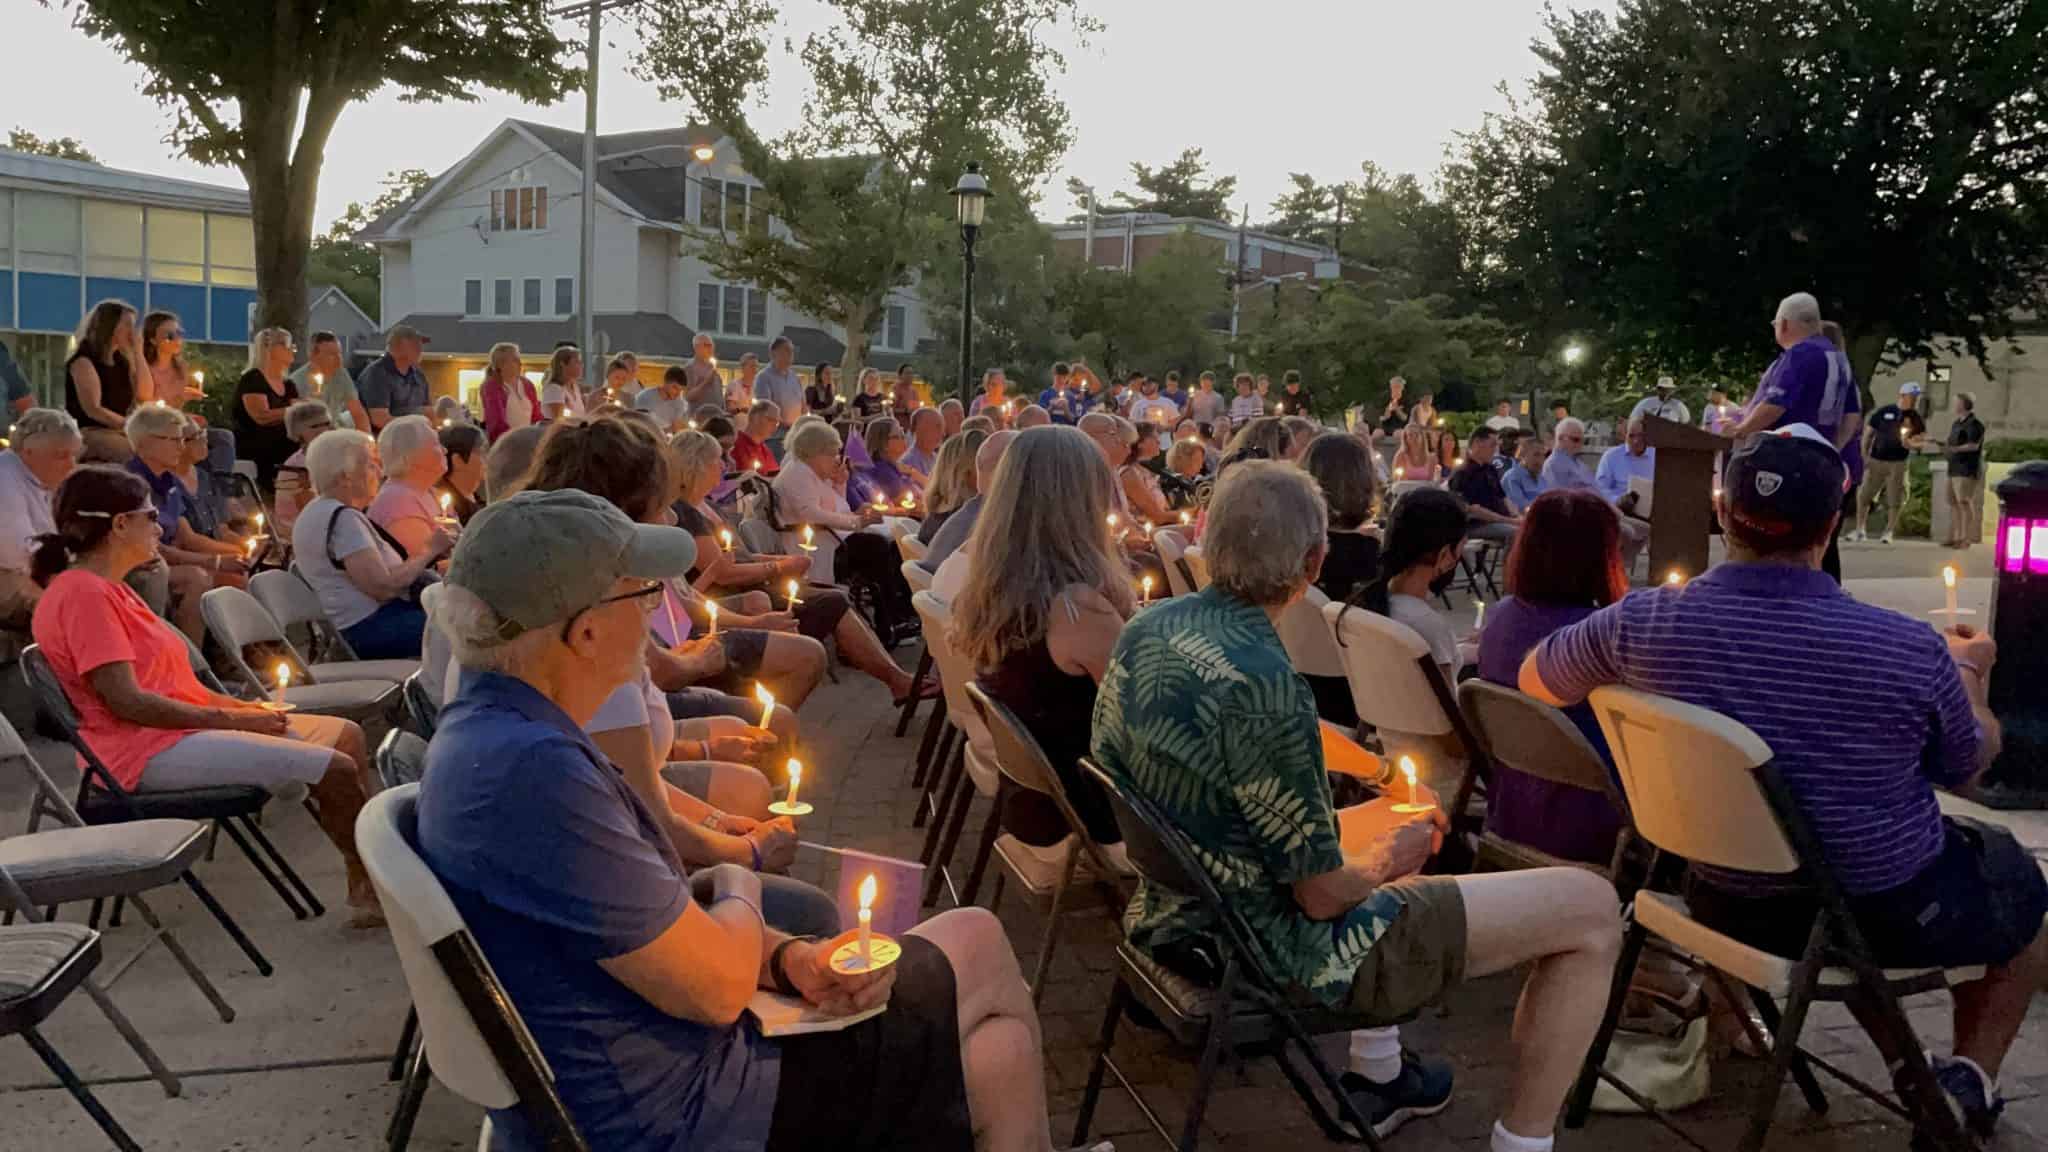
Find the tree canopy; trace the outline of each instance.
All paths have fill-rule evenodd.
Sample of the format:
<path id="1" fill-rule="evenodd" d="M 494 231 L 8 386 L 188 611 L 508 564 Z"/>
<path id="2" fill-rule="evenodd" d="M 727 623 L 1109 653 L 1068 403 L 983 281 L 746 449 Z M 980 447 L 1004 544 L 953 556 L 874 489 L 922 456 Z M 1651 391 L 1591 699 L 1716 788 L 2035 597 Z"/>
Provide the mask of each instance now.
<path id="1" fill-rule="evenodd" d="M 1067 315 L 1075 346 L 1105 378 L 1113 371 L 1140 369 L 1157 374 L 1175 368 L 1185 373 L 1211 367 L 1222 361 L 1223 336 L 1216 329 L 1230 306 L 1221 244 L 1184 233 L 1169 239 L 1157 254 L 1138 264 L 1131 273 L 1073 265 L 1065 266 L 1057 290 L 1058 308 Z"/>
<path id="2" fill-rule="evenodd" d="M 45 138 L 23 128 L 15 127 L 8 132 L 7 147 L 12 150 L 56 158 L 95 163 L 99 163 L 97 157 L 75 138 L 69 136 Z"/>
<path id="3" fill-rule="evenodd" d="M 807 312 L 842 325 L 847 333 L 847 371 L 859 368 L 889 292 L 907 285 L 953 216 L 949 190 L 968 162 L 980 162 L 999 196 L 990 213 L 1030 213 L 1028 192 L 1066 149 L 1072 134 L 1056 84 L 1065 62 L 1047 34 L 1064 27 L 1085 35 L 1095 27 L 1073 0 L 826 0 L 834 20 L 804 38 L 799 71 L 810 83 L 800 124 L 777 139 L 762 138 L 747 118 L 774 12 L 759 0 L 727 0 L 709 7 L 651 9 L 639 65 L 669 99 L 686 98 L 732 136 L 745 170 L 759 182 L 777 227 L 701 233 L 706 259 L 724 275 L 758 284 Z"/>
<path id="4" fill-rule="evenodd" d="M 258 0 L 69 0 L 77 27 L 109 44 L 150 73 L 144 89 L 174 115 L 171 141 L 195 161 L 238 168 L 249 189 L 257 266 L 257 323 L 295 328 L 302 324 L 316 194 L 326 144 L 343 108 L 390 84 L 408 101 L 476 100 L 480 90 L 496 90 L 533 103 L 550 104 L 581 80 L 566 59 L 570 46 L 551 31 L 546 0 L 301 0 L 277 4 Z"/>
<path id="5" fill-rule="evenodd" d="M 1761 0 L 1624 0 L 1617 15 L 1552 12 L 1530 97 L 1461 140 L 1444 176 L 1474 294 L 1540 346 L 1580 329 L 1596 333 L 1595 357 L 1690 372 L 1753 372 L 1775 351 L 1764 331 L 1779 297 L 1808 289 L 1847 331 L 1857 373 L 1866 380 L 1882 354 L 1915 359 L 1943 351 L 1984 357 L 1988 343 L 2010 334 L 2011 315 L 2041 310 L 2048 273 L 2048 91 L 2048 0 L 1955 0 L 1932 6 L 1853 0 L 1827 5 L 1784 5 Z"/>
<path id="6" fill-rule="evenodd" d="M 1155 168 L 1133 161 L 1129 167 L 1138 191 L 1119 191 L 1115 196 L 1114 210 L 1159 213 L 1174 216 L 1228 221 L 1236 216 L 1229 204 L 1236 191 L 1236 178 L 1232 176 L 1210 176 L 1201 148 L 1187 148 L 1173 161 Z"/>

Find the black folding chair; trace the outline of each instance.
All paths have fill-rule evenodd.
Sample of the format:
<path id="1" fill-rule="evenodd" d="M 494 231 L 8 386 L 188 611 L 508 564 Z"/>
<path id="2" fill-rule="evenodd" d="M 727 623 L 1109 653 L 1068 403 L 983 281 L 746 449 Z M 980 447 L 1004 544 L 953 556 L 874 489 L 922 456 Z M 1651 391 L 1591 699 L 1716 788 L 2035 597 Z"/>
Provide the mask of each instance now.
<path id="1" fill-rule="evenodd" d="M 82 985 L 101 959 L 100 933 L 83 925 L 53 922 L 0 926 L 0 995 L 0 1035 L 20 1035 L 120 1152 L 140 1152 L 140 1147 L 36 1028 L 74 991 Z"/>
<path id="2" fill-rule="evenodd" d="M 31 646 L 22 655 L 23 672 L 44 717 L 78 753 L 84 766 L 74 807 L 86 824 L 105 824 L 152 818 L 185 819 L 211 823 L 230 838 L 298 919 L 324 915 L 325 908 L 262 830 L 257 819 L 271 797 L 265 789 L 251 785 L 224 785 L 191 789 L 133 792 L 123 788 L 83 738 L 75 711 L 38 646 Z M 270 974 L 270 965 L 202 888 L 191 885 L 263 974 Z"/>
<path id="3" fill-rule="evenodd" d="M 1255 936 L 1210 880 L 1179 832 L 1145 798 L 1126 790 L 1090 761 L 1082 760 L 1082 768 L 1102 784 L 1111 801 L 1130 861 L 1145 881 L 1201 903 L 1219 927 L 1214 939 L 1223 952 L 1223 973 L 1215 987 L 1204 987 L 1163 966 L 1126 941 L 1118 948 L 1118 972 L 1071 1142 L 1084 1145 L 1106 1072 L 1113 1074 L 1160 1136 L 1183 1152 L 1192 1152 L 1199 1142 L 1201 1122 L 1225 1046 L 1241 1054 L 1270 1054 L 1328 1138 L 1379 1148 L 1379 1135 L 1342 1088 L 1338 1075 L 1315 1047 L 1314 1037 L 1380 1024 L 1316 1008 L 1306 1008 L 1265 971 Z M 1134 1002 L 1150 1012 L 1179 1045 L 1201 1051 L 1192 1097 L 1178 1143 L 1110 1055 L 1118 1023 Z M 1337 1109 L 1335 1118 L 1294 1058 L 1298 1054 Z"/>

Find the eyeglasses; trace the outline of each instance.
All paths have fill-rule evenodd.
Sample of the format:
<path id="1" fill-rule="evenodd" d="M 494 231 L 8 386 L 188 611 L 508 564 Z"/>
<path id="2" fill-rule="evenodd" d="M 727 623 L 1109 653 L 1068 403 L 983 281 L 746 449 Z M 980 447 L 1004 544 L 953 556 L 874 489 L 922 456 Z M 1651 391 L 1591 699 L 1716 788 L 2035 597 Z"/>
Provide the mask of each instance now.
<path id="1" fill-rule="evenodd" d="M 647 582 L 644 586 L 628 592 L 602 598 L 594 604 L 570 617 L 562 626 L 562 640 L 565 644 L 570 642 L 570 630 L 577 618 L 586 612 L 593 611 L 614 603 L 631 600 L 649 599 L 664 592 L 665 585 L 661 580 Z M 642 610 L 651 612 L 652 605 L 642 605 Z"/>
<path id="2" fill-rule="evenodd" d="M 173 328 L 164 331 L 160 333 L 159 339 L 166 342 L 182 340 L 184 335 L 181 329 Z"/>

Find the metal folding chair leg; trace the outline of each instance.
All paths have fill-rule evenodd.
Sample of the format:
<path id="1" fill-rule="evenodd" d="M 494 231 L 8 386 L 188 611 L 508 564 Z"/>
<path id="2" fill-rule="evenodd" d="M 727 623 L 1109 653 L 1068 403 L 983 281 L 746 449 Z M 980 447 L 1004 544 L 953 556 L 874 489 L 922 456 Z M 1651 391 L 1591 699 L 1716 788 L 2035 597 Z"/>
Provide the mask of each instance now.
<path id="1" fill-rule="evenodd" d="M 418 1022 L 417 1009 L 410 1006 L 387 1072 L 387 1081 L 398 1082 L 404 1077 L 414 1046 Z"/>
<path id="2" fill-rule="evenodd" d="M 1077 1147 L 1085 1145 L 1095 1109 L 1099 1101 L 1105 1075 L 1109 1067 L 1111 1050 L 1118 1025 L 1131 997 L 1130 989 L 1120 975 L 1112 987 L 1112 993 L 1098 1037 L 1083 1096 L 1080 1102 L 1071 1144 Z"/>
<path id="3" fill-rule="evenodd" d="M 927 880 L 921 906 L 929 907 L 935 904 L 941 886 L 950 882 L 949 866 L 976 793 L 971 783 L 967 781 L 964 765 L 965 747 L 963 741 L 961 757 L 962 765 L 956 780 L 955 797 L 944 822 L 944 830 L 935 854 L 927 866 Z"/>
<path id="4" fill-rule="evenodd" d="M 325 908 L 300 876 L 254 821 L 244 818 L 244 828 L 254 839 L 286 880 L 310 909 L 313 917 L 324 916 Z"/>
<path id="5" fill-rule="evenodd" d="M 1814 1077 L 1811 1067 L 1795 1046 L 1790 1055 L 1789 1073 L 1802 1092 L 1810 1109 L 1817 1115 L 1825 1115 L 1829 1109 L 1829 1101 Z M 1782 1032 L 1782 1017 L 1773 998 L 1762 992 L 1752 988 L 1747 990 L 1752 1003 L 1768 1034 L 1774 1038 Z"/>
<path id="6" fill-rule="evenodd" d="M 135 910 L 195 985 L 214 1007 L 217 1014 L 223 1022 L 232 1022 L 235 1018 L 235 1012 L 171 931 L 160 922 L 140 895 L 129 898 Z"/>
<path id="7" fill-rule="evenodd" d="M 962 907 L 974 905 L 993 850 L 994 844 L 1000 832 L 1002 813 L 1010 786 L 1007 778 L 1001 778 L 993 804 L 985 822 L 966 885 L 960 894 L 960 903 Z"/>
<path id="8" fill-rule="evenodd" d="M 408 1145 L 411 1132 L 417 1117 L 426 1089 L 431 1078 L 425 1045 L 421 1043 L 416 1051 L 401 1090 L 401 1095 L 387 1130 L 387 1145 L 389 1152 L 404 1152 Z"/>
<path id="9" fill-rule="evenodd" d="M 914 674 L 912 687 L 902 706 L 894 733 L 897 738 L 904 736 L 920 702 L 920 692 L 924 683 L 932 668 L 932 660 L 928 649 L 921 657 Z"/>
<path id="10" fill-rule="evenodd" d="M 94 979 L 88 976 L 81 983 L 80 988 L 96 1005 L 145 1065 L 169 1098 L 181 1095 L 181 1083 L 151 1047 Z"/>
<path id="11" fill-rule="evenodd" d="M 1578 1128 L 1584 1125 L 1623 1007 L 1628 987 L 1648 934 L 1646 929 L 1631 920 L 1625 933 L 1622 950 L 1611 979 L 1610 992 L 1602 1019 L 1565 1109 L 1564 1123 L 1567 1128 Z"/>
<path id="12" fill-rule="evenodd" d="M 933 781 L 934 787 L 927 791 L 919 806 L 920 813 L 930 812 L 926 839 L 920 854 L 920 862 L 932 867 L 937 843 L 951 805 L 965 778 L 965 740 L 963 736 L 953 743 L 951 752 L 944 761 L 940 777 Z"/>
<path id="13" fill-rule="evenodd" d="M 230 936 L 261 975 L 267 977 L 273 974 L 273 968 L 264 955 L 245 934 L 239 925 L 195 875 L 188 869 L 181 878 L 195 896 Z"/>
<path id="14" fill-rule="evenodd" d="M 296 919 L 303 920 L 308 918 L 309 914 L 297 897 L 256 850 L 232 820 L 216 821 L 216 827 L 225 833 L 293 913 Z"/>
<path id="15" fill-rule="evenodd" d="M 947 721 L 947 705 L 943 695 L 934 700 L 934 706 L 928 717 L 918 751 L 912 787 L 922 787 L 935 771 L 938 762 L 934 760 L 937 746 L 941 743 L 941 732 L 951 731 Z"/>
<path id="16" fill-rule="evenodd" d="M 66 1089 L 95 1122 L 120 1152 L 141 1152 L 140 1147 L 88 1089 L 72 1069 L 34 1028 L 23 1028 L 20 1033 L 23 1038 L 57 1077 Z"/>
<path id="17" fill-rule="evenodd" d="M 1035 1007 L 1040 1002 L 1046 984 L 1059 931 L 1061 913 L 1066 894 L 1071 884 L 1082 849 L 1078 843 L 1070 841 L 1060 877 L 1053 891 L 1046 915 L 1046 924 L 1041 940 L 1041 944 L 1029 985 Z M 1000 900 L 1001 878 L 999 874 L 996 900 Z"/>

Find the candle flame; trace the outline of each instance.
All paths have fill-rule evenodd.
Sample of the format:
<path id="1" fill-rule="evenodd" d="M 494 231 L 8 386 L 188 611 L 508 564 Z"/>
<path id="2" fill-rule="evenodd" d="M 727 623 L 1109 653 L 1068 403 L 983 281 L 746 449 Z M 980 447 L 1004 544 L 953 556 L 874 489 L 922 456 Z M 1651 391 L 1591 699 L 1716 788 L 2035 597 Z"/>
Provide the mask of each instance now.
<path id="1" fill-rule="evenodd" d="M 719 534 L 722 546 L 726 551 L 730 552 L 733 544 L 733 539 L 731 531 L 722 529 Z"/>
<path id="2" fill-rule="evenodd" d="M 787 598 L 790 604 L 794 604 L 799 602 L 798 593 L 799 587 L 797 581 L 793 579 L 787 582 Z"/>
<path id="3" fill-rule="evenodd" d="M 814 538 L 813 528 L 809 525 L 804 525 L 802 529 L 802 537 L 804 545 L 812 545 Z"/>
<path id="4" fill-rule="evenodd" d="M 1683 580 L 1682 572 L 1675 568 L 1668 572 L 1665 583 L 1670 586 L 1676 586 L 1682 584 Z"/>
<path id="5" fill-rule="evenodd" d="M 1106 518 L 1108 526 L 1112 531 L 1116 530 L 1119 526 L 1120 521 L 1118 515 L 1114 513 L 1109 513 Z"/>
<path id="6" fill-rule="evenodd" d="M 1947 588 L 1952 589 L 1956 587 L 1957 581 L 1957 569 L 1953 566 L 1944 566 L 1942 571 L 1944 584 Z"/>
<path id="7" fill-rule="evenodd" d="M 861 883 L 858 890 L 858 895 L 860 908 L 864 910 L 870 910 L 877 894 L 877 881 L 875 875 L 869 874 Z"/>
<path id="8" fill-rule="evenodd" d="M 796 795 L 801 782 L 803 772 L 802 763 L 798 759 L 792 758 L 787 763 L 787 771 L 789 782 L 789 791 L 790 803 L 794 804 Z"/>
<path id="9" fill-rule="evenodd" d="M 1152 576 L 1148 574 L 1142 577 L 1141 584 L 1142 597 L 1144 601 L 1148 601 L 1152 591 L 1154 581 Z"/>
<path id="10" fill-rule="evenodd" d="M 916 500 L 915 494 L 911 493 L 906 493 L 903 498 L 901 504 L 904 509 L 914 509 Z"/>
<path id="11" fill-rule="evenodd" d="M 258 512 L 253 515 L 253 522 L 255 527 L 260 531 L 265 523 L 264 513 Z"/>
<path id="12" fill-rule="evenodd" d="M 276 681 L 278 686 L 281 690 L 289 684 L 291 677 L 291 671 L 288 664 L 280 662 L 277 666 L 276 673 Z"/>
<path id="13" fill-rule="evenodd" d="M 775 704 L 775 697 L 764 685 L 757 681 L 755 692 L 755 698 L 763 704 L 763 710 L 760 726 L 765 732 L 769 726 L 769 720 Z"/>
<path id="14" fill-rule="evenodd" d="M 1180 519 L 1180 523 L 1185 526 L 1191 525 L 1193 517 L 1190 512 L 1184 510 L 1179 513 Z"/>
<path id="15" fill-rule="evenodd" d="M 445 491 L 439 494 L 439 506 L 444 514 L 448 513 L 452 507 L 452 494 Z"/>
<path id="16" fill-rule="evenodd" d="M 1411 757 L 1405 755 L 1399 758 L 1399 768 L 1408 787 L 1410 801 L 1412 802 L 1416 794 L 1417 780 L 1417 771 L 1415 763 Z"/>

